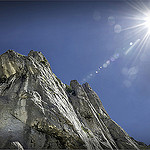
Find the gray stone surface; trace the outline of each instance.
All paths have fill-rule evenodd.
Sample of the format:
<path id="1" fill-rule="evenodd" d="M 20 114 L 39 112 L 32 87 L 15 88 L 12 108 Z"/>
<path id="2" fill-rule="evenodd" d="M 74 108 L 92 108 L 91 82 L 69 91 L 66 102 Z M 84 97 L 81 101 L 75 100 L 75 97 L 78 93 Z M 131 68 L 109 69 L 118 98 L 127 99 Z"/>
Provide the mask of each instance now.
<path id="1" fill-rule="evenodd" d="M 10 50 L 0 56 L 0 148 L 14 149 L 90 149 L 88 150 L 95 149 L 138 149 L 139 145 L 136 141 L 129 137 L 127 133 L 109 117 L 96 93 L 91 88 L 88 83 L 81 85 L 75 80 L 71 81 L 70 86 L 63 84 L 52 71 L 48 62 L 41 52 L 30 51 L 29 56 L 23 56 L 11 50 Z"/>

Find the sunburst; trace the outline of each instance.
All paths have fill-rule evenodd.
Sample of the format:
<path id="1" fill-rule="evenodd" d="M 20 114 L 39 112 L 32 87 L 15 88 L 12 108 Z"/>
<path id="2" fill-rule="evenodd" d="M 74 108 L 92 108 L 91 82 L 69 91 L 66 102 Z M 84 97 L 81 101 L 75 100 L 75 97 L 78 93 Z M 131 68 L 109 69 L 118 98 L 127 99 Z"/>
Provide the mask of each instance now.
<path id="1" fill-rule="evenodd" d="M 127 3 L 134 9 L 138 12 L 137 15 L 130 17 L 128 18 L 131 19 L 134 21 L 141 22 L 136 24 L 132 26 L 130 26 L 128 27 L 123 29 L 122 31 L 133 30 L 135 31 L 134 35 L 136 36 L 138 34 L 142 33 L 140 38 L 140 42 L 139 40 L 137 47 L 138 50 L 135 57 L 135 62 L 137 59 L 142 54 L 140 53 L 144 53 L 146 44 L 148 44 L 148 41 L 150 37 L 150 10 L 146 4 L 142 1 L 128 1 Z M 148 5 L 148 2 L 147 3 Z"/>
<path id="2" fill-rule="evenodd" d="M 149 16 L 144 18 L 144 22 L 145 20 L 144 25 L 147 29 L 148 34 L 150 34 L 150 13 Z"/>

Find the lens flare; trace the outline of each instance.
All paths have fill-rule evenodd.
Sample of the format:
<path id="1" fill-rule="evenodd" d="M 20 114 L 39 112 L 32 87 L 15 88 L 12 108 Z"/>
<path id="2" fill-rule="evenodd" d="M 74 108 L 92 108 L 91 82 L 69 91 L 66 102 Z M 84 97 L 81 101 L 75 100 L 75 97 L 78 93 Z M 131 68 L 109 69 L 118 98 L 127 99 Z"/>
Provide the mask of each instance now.
<path id="1" fill-rule="evenodd" d="M 130 46 L 134 45 L 132 44 L 134 43 L 130 42 Z"/>
<path id="2" fill-rule="evenodd" d="M 91 79 L 100 74 L 102 74 L 103 70 L 107 70 L 107 68 L 117 61 L 120 58 L 124 57 L 133 58 L 132 60 L 131 58 L 132 63 L 132 67 L 122 69 L 122 74 L 128 77 L 128 79 L 123 82 L 124 85 L 129 88 L 132 84 L 130 79 L 135 79 L 137 75 L 139 70 L 138 67 L 133 66 L 134 62 L 137 62 L 137 60 L 145 61 L 143 60 L 147 57 L 149 57 L 143 52 L 147 51 L 146 46 L 148 46 L 148 41 L 150 37 L 150 9 L 142 1 L 138 1 L 137 3 L 134 1 L 126 1 L 131 7 L 137 11 L 138 11 L 137 15 L 131 16 L 131 14 L 128 15 L 130 16 L 126 16 L 123 18 L 129 19 L 134 22 L 129 22 L 129 24 L 131 23 L 135 23 L 131 26 L 127 26 L 125 29 L 124 25 L 120 25 L 115 18 L 116 17 L 110 16 L 108 18 L 108 22 L 114 30 L 115 33 L 120 34 L 125 34 L 127 39 L 124 40 L 128 40 L 123 43 L 129 43 L 121 48 L 117 49 L 115 53 L 108 59 L 102 64 L 98 66 L 97 67 L 92 73 L 92 74 L 86 76 L 82 81 L 83 82 L 87 81 Z M 96 21 L 97 21 L 101 19 L 101 14 L 97 11 L 96 11 L 93 16 Z"/>

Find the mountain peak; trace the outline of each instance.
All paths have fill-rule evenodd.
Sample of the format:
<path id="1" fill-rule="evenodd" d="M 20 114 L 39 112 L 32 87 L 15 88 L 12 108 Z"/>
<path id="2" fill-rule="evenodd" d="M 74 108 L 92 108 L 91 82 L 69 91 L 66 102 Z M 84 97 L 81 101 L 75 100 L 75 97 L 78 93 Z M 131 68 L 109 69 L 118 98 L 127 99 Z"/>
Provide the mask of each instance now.
<path id="1" fill-rule="evenodd" d="M 10 149 L 14 148 L 23 149 L 90 149 L 139 149 L 147 146 L 141 146 L 138 142 L 131 138 L 129 136 L 125 131 L 110 118 L 103 106 L 102 103 L 97 95 L 92 89 L 88 83 L 81 85 L 75 80 L 71 80 L 70 85 L 65 85 L 51 70 L 49 63 L 42 53 L 31 50 L 27 56 L 22 55 L 11 50 L 9 50 L 0 56 L 0 133 L 0 148 Z"/>

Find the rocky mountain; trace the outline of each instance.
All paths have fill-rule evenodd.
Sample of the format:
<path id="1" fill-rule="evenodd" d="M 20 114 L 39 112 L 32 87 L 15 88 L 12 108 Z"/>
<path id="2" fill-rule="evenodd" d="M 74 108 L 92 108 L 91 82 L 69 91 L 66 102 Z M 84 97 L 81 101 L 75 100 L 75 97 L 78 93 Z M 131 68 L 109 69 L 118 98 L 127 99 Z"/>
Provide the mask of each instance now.
<path id="1" fill-rule="evenodd" d="M 28 56 L 24 56 L 11 50 L 9 50 L 0 56 L 0 149 L 14 149 L 12 148 L 20 149 L 87 149 L 91 150 L 114 149 L 139 149 L 147 147 L 147 146 L 140 143 L 129 137 L 129 135 L 116 123 L 109 117 L 96 93 L 92 90 L 88 83 L 81 85 L 75 80 L 70 81 L 70 86 L 63 84 L 52 71 L 48 62 L 41 52 L 31 51 Z"/>

